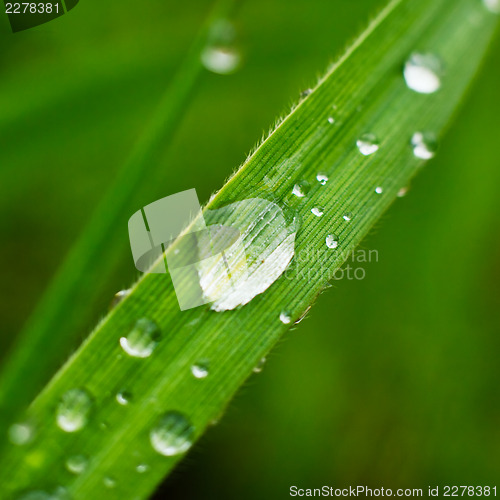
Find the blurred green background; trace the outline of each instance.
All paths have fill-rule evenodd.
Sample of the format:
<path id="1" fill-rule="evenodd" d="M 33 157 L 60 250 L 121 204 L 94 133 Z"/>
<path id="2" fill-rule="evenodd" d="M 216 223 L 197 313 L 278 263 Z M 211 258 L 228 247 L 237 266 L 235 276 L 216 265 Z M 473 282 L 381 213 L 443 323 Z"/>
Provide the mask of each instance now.
<path id="1" fill-rule="evenodd" d="M 499 365 L 500 197 L 499 115 L 500 111 L 500 40 L 496 41 L 476 82 L 441 147 L 439 155 L 416 178 L 407 197 L 397 201 L 364 242 L 362 248 L 379 250 L 379 262 L 367 264 L 364 281 L 337 281 L 318 301 L 304 321 L 271 353 L 262 373 L 254 375 L 231 405 L 224 419 L 211 429 L 157 493 L 157 498 L 251 499 L 287 497 L 291 485 L 308 488 L 324 486 L 423 487 L 440 484 L 493 485 L 500 477 L 500 369 Z M 12 35 L 5 15 L 0 16 L 0 256 L 2 268 L 0 348 L 3 356 L 127 156 L 210 9 L 210 2 L 152 0 L 148 3 L 83 0 L 72 12 L 44 26 Z M 230 77 L 205 73 L 172 143 L 161 158 L 161 182 L 146 185 L 126 216 L 159 197 L 194 187 L 204 202 L 242 161 L 256 141 L 359 32 L 384 2 L 378 0 L 250 0 L 243 2 L 235 20 L 243 59 L 242 69 Z M 138 277 L 129 252 L 127 228 L 124 224 L 114 273 L 97 284 L 100 306 L 88 311 L 87 330 L 79 332 L 82 339 L 107 309 L 111 297 Z"/>

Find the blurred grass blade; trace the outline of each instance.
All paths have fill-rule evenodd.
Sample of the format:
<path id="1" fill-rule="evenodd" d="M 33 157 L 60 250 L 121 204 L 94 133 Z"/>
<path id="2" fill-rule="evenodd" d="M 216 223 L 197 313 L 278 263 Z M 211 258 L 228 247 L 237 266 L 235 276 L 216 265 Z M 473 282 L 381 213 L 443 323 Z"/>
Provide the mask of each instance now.
<path id="1" fill-rule="evenodd" d="M 248 241 L 249 269 L 262 280 L 245 282 L 236 302 L 230 293 L 211 305 L 180 312 L 172 284 L 165 275 L 147 274 L 134 286 L 131 294 L 99 324 L 91 336 L 34 401 L 23 421 L 10 432 L 14 442 L 1 460 L 0 477 L 8 496 L 31 490 L 55 491 L 62 486 L 76 500 L 102 496 L 104 487 L 108 498 L 146 498 L 213 421 L 218 419 L 231 398 L 285 331 L 302 317 L 342 263 L 435 150 L 434 140 L 440 137 L 477 70 L 493 34 L 498 19 L 478 0 L 392 0 L 305 99 L 282 121 L 205 208 L 206 220 L 218 224 L 227 220 L 241 229 Z M 64 464 L 73 456 L 86 456 L 86 466 L 77 476 L 67 471 Z M 265 291 L 258 288 L 273 270 L 288 265 L 291 238 L 293 262 L 281 277 L 269 279 Z M 201 285 L 206 295 L 219 286 L 207 280 Z M 176 243 L 166 251 L 167 262 L 175 254 Z M 148 474 L 137 473 L 139 466 L 148 466 Z M 247 306 L 231 308 L 249 298 Z M 204 267 L 198 267 L 201 276 L 206 278 Z"/>
<path id="2" fill-rule="evenodd" d="M 234 0 L 219 0 L 203 27 L 181 66 L 169 85 L 151 120 L 113 185 L 96 210 L 88 225 L 72 249 L 23 330 L 16 341 L 2 371 L 0 381 L 0 421 L 6 421 L 20 409 L 24 408 L 61 365 L 76 346 L 88 325 L 86 321 L 88 314 L 108 276 L 112 273 L 121 241 L 120 236 L 141 186 L 158 176 L 157 171 L 161 164 L 158 159 L 177 129 L 203 68 L 200 56 L 209 39 L 212 28 L 216 22 L 231 15 L 235 5 Z M 23 391 L 17 390 L 22 385 Z"/>

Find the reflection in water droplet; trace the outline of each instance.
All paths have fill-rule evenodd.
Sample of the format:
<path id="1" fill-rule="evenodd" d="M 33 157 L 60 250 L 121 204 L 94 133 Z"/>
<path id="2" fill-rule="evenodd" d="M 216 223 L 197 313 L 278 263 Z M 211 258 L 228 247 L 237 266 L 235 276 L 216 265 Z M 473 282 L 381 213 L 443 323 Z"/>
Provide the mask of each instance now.
<path id="1" fill-rule="evenodd" d="M 483 5 L 491 12 L 496 14 L 500 14 L 500 0 L 483 0 Z"/>
<path id="2" fill-rule="evenodd" d="M 149 470 L 149 466 L 146 464 L 140 464 L 136 467 L 136 471 L 141 474 L 147 472 Z"/>
<path id="3" fill-rule="evenodd" d="M 72 473 L 78 475 L 82 473 L 87 469 L 88 461 L 86 457 L 82 455 L 76 455 L 68 458 L 65 463 L 67 470 Z"/>
<path id="4" fill-rule="evenodd" d="M 436 92 L 441 86 L 440 74 L 442 73 L 442 66 L 440 61 L 435 55 L 431 54 L 413 53 L 406 63 L 404 69 L 404 78 L 408 87 L 416 92 L 424 94 L 430 94 Z"/>
<path id="5" fill-rule="evenodd" d="M 287 311 L 282 311 L 280 314 L 280 321 L 284 324 L 290 324 L 291 322 L 291 314 Z"/>
<path id="6" fill-rule="evenodd" d="M 316 178 L 318 182 L 322 185 L 324 185 L 328 182 L 329 178 L 327 174 L 322 172 L 321 172 L 317 174 Z"/>
<path id="7" fill-rule="evenodd" d="M 294 186 L 292 192 L 294 195 L 301 198 L 306 196 L 308 194 L 310 187 L 309 183 L 306 181 L 298 181 Z"/>
<path id="8" fill-rule="evenodd" d="M 434 157 L 436 153 L 437 149 L 437 140 L 434 134 L 428 133 L 416 132 L 412 137 L 411 142 L 413 149 L 414 156 L 420 159 L 428 160 Z"/>
<path id="9" fill-rule="evenodd" d="M 320 217 L 324 214 L 324 209 L 321 207 L 313 207 L 311 210 L 311 211 L 315 216 Z"/>
<path id="10" fill-rule="evenodd" d="M 149 357 L 157 346 L 160 333 L 159 329 L 155 323 L 146 318 L 141 318 L 136 323 L 134 327 L 127 336 L 120 338 L 120 344 L 124 351 L 132 357 L 145 358 Z"/>
<path id="11" fill-rule="evenodd" d="M 382 194 L 383 192 L 383 188 L 379 186 L 375 188 L 375 192 L 378 194 Z"/>
<path id="12" fill-rule="evenodd" d="M 327 247 L 331 249 L 335 249 L 337 248 L 339 243 L 338 238 L 337 236 L 333 234 L 329 234 L 326 238 L 326 243 Z"/>
<path id="13" fill-rule="evenodd" d="M 110 477 L 104 477 L 103 479 L 103 483 L 106 487 L 111 489 L 116 487 L 116 480 Z"/>
<path id="14" fill-rule="evenodd" d="M 27 423 L 16 423 L 11 425 L 8 431 L 9 440 L 12 444 L 20 446 L 24 445 L 28 443 L 33 439 L 34 435 L 34 427 Z"/>
<path id="15" fill-rule="evenodd" d="M 127 289 L 126 290 L 122 290 L 116 293 L 110 305 L 110 310 L 114 309 L 117 305 L 121 303 L 131 292 L 131 290 Z"/>
<path id="16" fill-rule="evenodd" d="M 256 367 L 254 367 L 253 371 L 254 373 L 258 373 L 262 372 L 264 365 L 266 361 L 266 359 L 264 356 L 259 362 Z"/>
<path id="17" fill-rule="evenodd" d="M 120 392 L 116 394 L 116 401 L 121 405 L 125 406 L 129 404 L 131 397 L 132 397 L 130 393 L 126 391 L 120 391 Z"/>
<path id="18" fill-rule="evenodd" d="M 353 217 L 353 216 L 352 212 L 347 212 L 343 215 L 343 219 L 346 221 L 351 221 Z"/>
<path id="19" fill-rule="evenodd" d="M 380 148 L 380 144 L 377 138 L 374 134 L 363 134 L 357 141 L 356 144 L 361 154 L 368 156 L 376 152 Z"/>
<path id="20" fill-rule="evenodd" d="M 333 124 L 335 123 L 335 119 L 334 118 L 330 116 L 329 118 L 328 116 L 328 120 L 327 118 L 328 123 Z"/>
<path id="21" fill-rule="evenodd" d="M 397 197 L 401 197 L 399 198 L 406 196 L 407 192 L 408 192 L 408 188 L 406 187 L 404 187 L 400 189 L 397 194 Z"/>
<path id="22" fill-rule="evenodd" d="M 209 373 L 209 363 L 206 361 L 200 361 L 192 365 L 191 370 L 192 373 L 195 378 L 202 379 L 207 377 Z"/>
<path id="23" fill-rule="evenodd" d="M 150 441 L 153 448 L 160 454 L 166 456 L 172 456 L 180 454 L 188 450 L 192 445 L 194 434 L 194 428 L 186 417 L 178 412 L 172 411 L 163 415 L 157 424 L 150 433 Z"/>
<path id="24" fill-rule="evenodd" d="M 88 421 L 88 417 L 92 403 L 90 396 L 83 390 L 78 389 L 71 389 L 63 395 L 56 411 L 56 418 L 57 424 L 64 432 L 74 432 L 78 431 L 84 427 Z"/>

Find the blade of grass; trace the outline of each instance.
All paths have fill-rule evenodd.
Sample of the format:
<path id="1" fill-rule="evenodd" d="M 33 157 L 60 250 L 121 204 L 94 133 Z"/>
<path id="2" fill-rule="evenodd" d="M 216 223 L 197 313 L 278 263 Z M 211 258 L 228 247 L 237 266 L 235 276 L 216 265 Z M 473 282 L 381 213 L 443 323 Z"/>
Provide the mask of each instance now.
<path id="1" fill-rule="evenodd" d="M 181 66 L 169 85 L 150 122 L 121 170 L 117 179 L 98 207 L 88 225 L 70 252 L 21 333 L 7 358 L 0 376 L 0 420 L 4 425 L 26 406 L 64 361 L 79 341 L 87 317 L 84 312 L 91 308 L 100 291 L 99 284 L 104 282 L 113 269 L 113 262 L 120 243 L 120 232 L 142 183 L 155 177 L 160 164 L 157 160 L 176 131 L 203 70 L 200 55 L 209 38 L 211 29 L 217 21 L 231 16 L 236 5 L 234 0 L 219 0 L 213 9 Z M 17 389 L 23 385 L 23 392 Z"/>
<path id="2" fill-rule="evenodd" d="M 296 238 L 294 265 L 268 289 L 242 308 L 217 313 L 208 306 L 180 312 L 171 282 L 163 275 L 146 274 L 122 303 L 104 319 L 81 348 L 58 373 L 31 406 L 25 418 L 35 435 L 24 447 L 11 445 L 0 462 L 0 479 L 6 486 L 7 495 L 33 489 L 53 490 L 62 485 L 73 499 L 84 499 L 101 494 L 107 484 L 109 498 L 146 498 L 186 452 L 189 442 L 177 441 L 180 453 L 166 457 L 156 453 L 150 435 L 166 413 L 178 423 L 181 414 L 189 424 L 169 428 L 176 438 L 199 438 L 210 424 L 219 417 L 233 395 L 284 332 L 307 310 L 335 272 L 422 165 L 409 142 L 416 131 L 429 131 L 441 135 L 475 74 L 496 26 L 496 18 L 477 0 L 392 0 L 312 91 L 270 135 L 206 207 L 205 213 L 232 202 L 246 200 L 249 208 L 239 215 L 244 219 L 254 217 L 255 198 L 265 199 L 284 208 L 289 207 L 302 222 Z M 438 55 L 445 67 L 440 91 L 424 96 L 407 88 L 401 69 L 414 51 Z M 141 317 L 155 322 L 162 334 L 154 352 L 144 360 L 128 356 L 120 347 L 120 341 Z M 76 389 L 88 393 L 88 420 L 77 433 L 64 432 L 55 418 L 62 396 Z M 368 132 L 378 136 L 379 150 L 366 157 L 356 147 L 357 139 Z M 71 475 L 63 465 L 72 454 L 88 457 L 88 467 L 78 476 Z M 203 359 L 210 369 L 207 378 L 194 378 L 190 368 Z M 304 198 L 291 194 L 299 181 L 307 181 L 312 186 Z M 128 406 L 118 404 L 114 396 L 122 390 L 130 394 Z M 328 234 L 337 235 L 338 247 L 330 249 L 325 243 Z M 329 179 L 325 185 L 316 181 L 317 172 L 324 172 Z M 311 213 L 312 207 L 324 207 L 324 216 L 318 217 Z M 148 474 L 138 474 L 137 465 L 148 464 Z M 175 244 L 167 250 L 167 256 L 175 251 Z M 81 407 L 72 410 L 80 416 Z"/>

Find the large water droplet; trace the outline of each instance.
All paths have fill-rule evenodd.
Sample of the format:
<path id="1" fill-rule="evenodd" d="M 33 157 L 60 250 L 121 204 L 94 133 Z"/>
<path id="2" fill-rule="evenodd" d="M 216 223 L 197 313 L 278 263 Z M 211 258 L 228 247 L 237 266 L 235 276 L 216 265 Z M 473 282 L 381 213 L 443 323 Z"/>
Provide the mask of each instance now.
<path id="1" fill-rule="evenodd" d="M 319 172 L 316 177 L 317 181 L 322 185 L 324 185 L 328 182 L 329 178 L 327 174 L 322 172 Z"/>
<path id="2" fill-rule="evenodd" d="M 29 424 L 24 422 L 25 423 L 16 423 L 10 426 L 8 433 L 9 439 L 11 443 L 20 446 L 24 445 L 28 443 L 33 439 L 34 435 L 34 430 L 33 426 Z"/>
<path id="3" fill-rule="evenodd" d="M 368 156 L 379 150 L 380 144 L 377 138 L 374 134 L 369 133 L 363 135 L 357 140 L 356 144 L 361 154 Z"/>
<path id="4" fill-rule="evenodd" d="M 404 78 L 408 87 L 416 92 L 424 94 L 430 94 L 436 92 L 441 86 L 440 74 L 442 73 L 442 68 L 440 60 L 432 54 L 413 53 L 406 63 L 404 69 Z"/>
<path id="5" fill-rule="evenodd" d="M 146 318 L 142 318 L 138 320 L 133 328 L 126 337 L 120 338 L 120 344 L 124 351 L 132 357 L 145 358 L 149 357 L 157 346 L 160 335 L 160 330 L 154 322 Z"/>
<path id="6" fill-rule="evenodd" d="M 83 428 L 87 422 L 92 403 L 90 396 L 83 390 L 78 389 L 71 389 L 63 395 L 56 411 L 56 418 L 57 424 L 64 432 L 76 432 Z"/>
<path id="7" fill-rule="evenodd" d="M 192 373 L 195 378 L 202 379 L 207 377 L 209 373 L 209 363 L 206 361 L 200 361 L 192 365 L 191 370 Z"/>
<path id="8" fill-rule="evenodd" d="M 88 464 L 88 460 L 85 456 L 81 455 L 75 455 L 68 458 L 65 463 L 67 470 L 72 473 L 78 475 L 82 473 L 86 470 Z"/>
<path id="9" fill-rule="evenodd" d="M 335 249 L 338 247 L 339 243 L 338 237 L 337 236 L 333 234 L 329 234 L 326 238 L 326 243 L 327 247 L 331 249 Z"/>
<path id="10" fill-rule="evenodd" d="M 322 207 L 313 207 L 311 210 L 311 211 L 315 216 L 320 217 L 324 214 L 324 208 Z"/>
<path id="11" fill-rule="evenodd" d="M 132 397 L 130 393 L 126 391 L 121 391 L 116 394 L 116 400 L 120 405 L 124 406 L 128 405 Z"/>
<path id="12" fill-rule="evenodd" d="M 292 193 L 296 196 L 300 198 L 305 197 L 308 193 L 310 189 L 310 184 L 306 181 L 303 180 L 296 183 L 293 188 Z"/>
<path id="13" fill-rule="evenodd" d="M 186 417 L 178 412 L 172 411 L 163 415 L 157 424 L 150 433 L 150 441 L 153 448 L 160 454 L 166 456 L 174 456 L 182 453 L 188 450 L 192 445 L 194 434 L 194 428 Z"/>
<path id="14" fill-rule="evenodd" d="M 498 14 L 500 13 L 500 0 L 483 0 L 484 5 L 489 11 L 493 13 Z"/>
<path id="15" fill-rule="evenodd" d="M 287 311 L 282 311 L 279 316 L 280 320 L 283 324 L 290 324 L 291 322 L 291 314 Z"/>
<path id="16" fill-rule="evenodd" d="M 414 156 L 420 159 L 428 160 L 434 157 L 436 153 L 437 149 L 437 140 L 434 134 L 428 133 L 416 132 L 412 137 L 411 142 L 413 149 Z"/>

